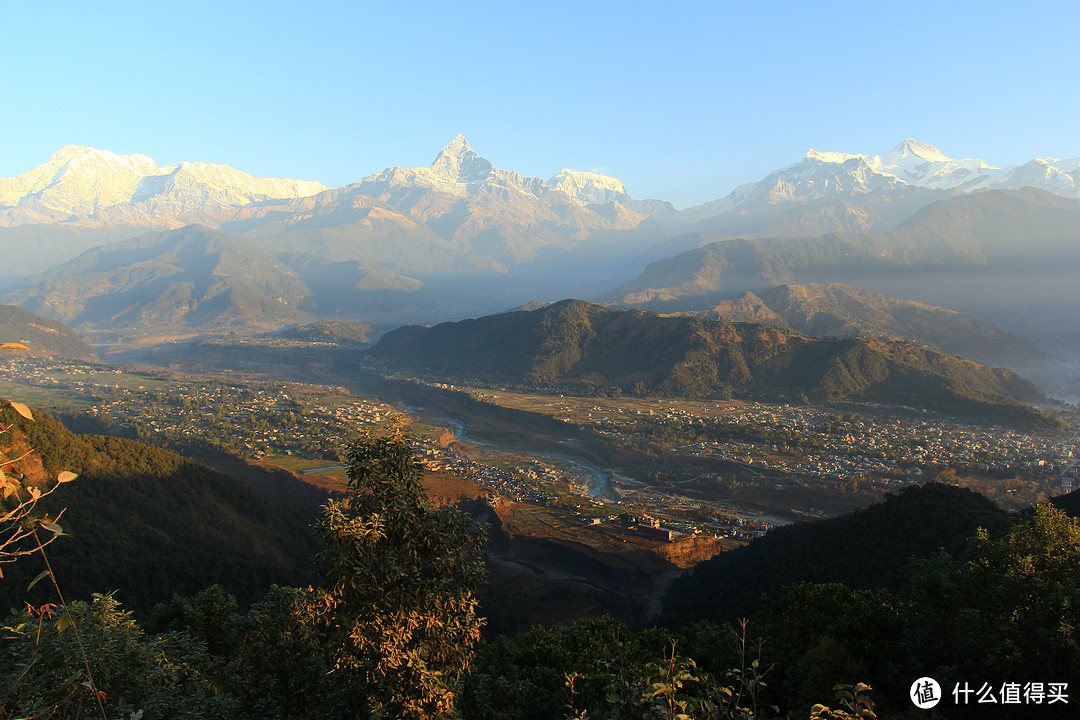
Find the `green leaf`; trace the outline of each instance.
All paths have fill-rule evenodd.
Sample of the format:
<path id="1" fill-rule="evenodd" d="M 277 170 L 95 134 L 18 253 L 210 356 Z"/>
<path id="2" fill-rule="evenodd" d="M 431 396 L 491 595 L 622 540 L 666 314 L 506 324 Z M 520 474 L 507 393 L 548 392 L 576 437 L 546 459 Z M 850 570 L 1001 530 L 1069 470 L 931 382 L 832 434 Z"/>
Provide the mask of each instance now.
<path id="1" fill-rule="evenodd" d="M 27 592 L 31 589 L 42 579 L 50 574 L 50 570 L 44 570 L 31 581 L 27 588 Z"/>
<path id="2" fill-rule="evenodd" d="M 71 482 L 79 476 L 77 474 L 69 471 L 63 471 L 58 474 L 57 479 L 57 483 L 64 483 Z"/>
<path id="3" fill-rule="evenodd" d="M 13 401 L 9 401 L 10 406 L 26 419 L 33 421 L 33 417 L 29 408 L 24 404 Z"/>
<path id="4" fill-rule="evenodd" d="M 67 629 L 74 626 L 74 622 L 69 615 L 65 613 L 65 614 L 59 617 L 55 626 L 58 633 L 61 633 Z"/>

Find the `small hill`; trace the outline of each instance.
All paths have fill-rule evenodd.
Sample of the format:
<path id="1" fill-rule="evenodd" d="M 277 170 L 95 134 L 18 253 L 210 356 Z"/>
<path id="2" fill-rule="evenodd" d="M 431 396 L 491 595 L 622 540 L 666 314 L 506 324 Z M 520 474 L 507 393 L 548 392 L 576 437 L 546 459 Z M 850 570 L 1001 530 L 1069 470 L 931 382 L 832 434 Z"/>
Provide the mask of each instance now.
<path id="1" fill-rule="evenodd" d="M 376 332 L 371 325 L 357 322 L 325 320 L 298 326 L 282 331 L 277 335 L 285 339 L 303 342 L 316 342 L 349 345 L 363 345 L 372 342 L 371 336 Z"/>
<path id="2" fill-rule="evenodd" d="M 13 305 L 0 305 L 0 347 L 9 343 L 24 346 L 26 354 L 62 357 L 86 361 L 94 361 L 98 359 L 97 353 L 69 327 L 55 320 L 46 318 Z"/>
<path id="3" fill-rule="evenodd" d="M 444 377 L 590 393 L 658 394 L 667 396 L 836 401 L 848 399 L 912 405 L 1010 423 L 1056 425 L 1056 421 L 1024 405 L 1042 398 L 1035 387 L 1009 370 L 990 368 L 906 343 L 859 339 L 816 339 L 763 324 L 732 324 L 699 318 L 663 316 L 643 310 L 615 310 L 578 300 L 565 300 L 537 310 L 514 312 L 429 327 L 408 326 L 383 335 L 369 356 L 388 367 L 429 373 Z"/>
<path id="4" fill-rule="evenodd" d="M 884 502 L 835 518 L 780 527 L 742 547 L 716 556 L 696 566 L 693 572 L 676 580 L 665 595 L 659 624 L 668 626 L 686 624 L 700 620 L 731 621 L 750 616 L 759 606 L 762 594 L 775 595 L 783 586 L 802 581 L 818 583 L 840 582 L 857 589 L 885 588 L 895 591 L 901 587 L 903 566 L 909 557 L 927 557 L 941 547 L 955 556 L 960 554 L 978 527 L 986 528 L 992 537 L 1004 536 L 1010 524 L 1010 515 L 985 497 L 966 489 L 934 483 L 911 487 L 886 496 Z"/>
<path id="5" fill-rule="evenodd" d="M 757 293 L 747 292 L 736 299 L 721 302 L 710 309 L 696 314 L 730 322 L 763 322 L 817 337 L 864 337 L 885 340 L 906 340 L 985 363 L 1010 365 L 1034 354 L 1029 344 L 994 324 L 957 311 L 890 297 L 872 291 L 843 284 L 783 285 Z"/>
<path id="6" fill-rule="evenodd" d="M 16 467 L 39 483 L 65 469 L 80 475 L 46 499 L 51 512 L 67 507 L 60 524 L 74 537 L 57 539 L 47 550 L 59 584 L 68 597 L 86 599 L 91 593 L 114 591 L 127 608 L 145 610 L 177 593 L 189 595 L 218 582 L 244 603 L 261 597 L 270 584 L 297 584 L 310 580 L 317 543 L 312 527 L 314 506 L 294 507 L 271 503 L 237 480 L 169 452 L 136 441 L 95 435 L 75 435 L 46 414 L 36 411 L 34 423 L 21 418 L 3 400 L 0 421 L 12 428 L 0 437 L 0 449 L 10 458 L 32 449 L 32 455 Z M 30 580 L 42 570 L 40 558 L 26 557 L 6 567 L 0 585 L 0 607 L 21 606 L 23 600 L 52 600 L 42 582 L 34 588 L 36 596 L 25 592 Z"/>

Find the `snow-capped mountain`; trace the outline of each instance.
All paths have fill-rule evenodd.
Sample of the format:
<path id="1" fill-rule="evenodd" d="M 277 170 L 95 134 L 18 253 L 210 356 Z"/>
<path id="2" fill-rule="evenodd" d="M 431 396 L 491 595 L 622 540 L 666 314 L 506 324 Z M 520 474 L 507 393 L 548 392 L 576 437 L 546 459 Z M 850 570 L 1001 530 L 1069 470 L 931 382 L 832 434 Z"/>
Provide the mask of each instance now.
<path id="1" fill-rule="evenodd" d="M 630 198 L 621 181 L 615 178 L 591 172 L 579 171 L 564 168 L 546 183 L 552 188 L 558 190 L 586 204 L 603 204 L 617 201 L 625 204 Z"/>
<path id="2" fill-rule="evenodd" d="M 1063 160 L 1050 158 L 1037 158 L 1022 165 L 1000 168 L 991 166 L 978 159 L 953 159 L 946 156 L 934 146 L 908 139 L 883 155 L 877 155 L 868 161 L 876 172 L 892 175 L 909 184 L 922 187 L 950 189 L 956 188 L 967 192 L 986 189 L 1020 189 L 1024 187 L 1034 187 L 1066 197 L 1080 197 L 1080 175 L 1077 171 L 1080 159 Z"/>
<path id="3" fill-rule="evenodd" d="M 801 161 L 784 166 L 757 182 L 739 185 L 726 197 L 677 212 L 674 219 L 682 225 L 714 224 L 722 217 L 738 221 L 736 228 L 726 231 L 736 234 L 758 232 L 754 226 L 745 224 L 744 219 L 750 216 L 770 219 L 779 213 L 792 214 L 790 208 L 803 206 L 816 207 L 825 202 L 841 202 L 846 206 L 845 213 L 855 219 L 855 227 L 845 227 L 841 222 L 833 230 L 867 232 L 885 229 L 865 220 L 868 202 L 878 203 L 871 215 L 880 215 L 883 199 L 904 196 L 903 212 L 912 212 L 919 206 L 951 194 L 991 189 L 1015 189 L 1034 187 L 1067 197 L 1080 197 L 1080 160 L 1036 159 L 1023 165 L 1000 168 L 992 166 L 979 159 L 953 159 L 934 146 L 909 138 L 885 153 L 872 155 L 809 150 Z M 758 224 L 772 232 L 800 235 L 796 223 L 778 227 L 766 221 Z M 937 191 L 914 201 L 912 191 Z M 817 227 L 813 232 L 826 231 L 826 227 Z"/>
<path id="4" fill-rule="evenodd" d="M 549 182 L 498 168 L 474 151 L 466 139 L 460 134 L 440 151 L 430 166 L 414 168 L 392 167 L 367 177 L 360 182 L 327 194 L 328 199 L 338 192 L 344 197 L 365 196 L 424 226 L 459 248 L 493 258 L 496 262 L 509 265 L 533 262 L 550 251 L 574 252 L 599 234 L 632 230 L 646 222 L 648 215 L 628 207 L 631 201 L 620 180 L 593 173 L 564 170 Z"/>
<path id="5" fill-rule="evenodd" d="M 0 180 L 0 224 L 13 225 L 47 222 L 62 222 L 91 218 L 116 221 L 128 221 L 201 210 L 212 210 L 274 199 L 287 199 L 310 196 L 327 189 L 319 182 L 273 178 L 257 178 L 225 165 L 183 161 L 178 167 L 159 167 L 154 160 L 144 155 L 121 155 L 84 146 L 66 146 L 56 153 L 45 163 L 24 174 Z"/>
<path id="6" fill-rule="evenodd" d="M 874 172 L 895 177 L 905 183 L 922 187 L 942 189 L 958 188 L 964 190 L 970 190 L 985 184 L 989 179 L 998 175 L 1001 171 L 978 159 L 951 159 L 935 147 L 909 138 L 884 154 L 866 158 Z"/>
<path id="7" fill-rule="evenodd" d="M 441 150 L 430 166 L 414 168 L 392 167 L 366 177 L 354 188 L 359 192 L 377 197 L 405 189 L 422 188 L 457 197 L 474 197 L 487 193 L 495 193 L 507 197 L 518 194 L 537 198 L 552 199 L 552 192 L 558 192 L 582 205 L 604 204 L 616 201 L 625 202 L 631 199 L 620 180 L 595 173 L 564 169 L 547 182 L 535 177 L 525 177 L 515 172 L 498 168 L 474 151 L 464 136 L 460 134 Z"/>

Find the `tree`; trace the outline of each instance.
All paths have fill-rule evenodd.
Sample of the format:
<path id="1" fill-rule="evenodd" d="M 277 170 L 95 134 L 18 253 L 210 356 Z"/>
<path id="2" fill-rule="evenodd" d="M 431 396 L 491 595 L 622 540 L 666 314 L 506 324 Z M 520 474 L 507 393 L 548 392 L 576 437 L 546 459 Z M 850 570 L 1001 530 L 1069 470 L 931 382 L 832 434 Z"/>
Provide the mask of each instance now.
<path id="1" fill-rule="evenodd" d="M 1030 510 L 1015 524 L 1007 537 L 994 541 L 981 529 L 969 545 L 967 561 L 954 560 L 943 553 L 913 564 L 910 580 L 911 596 L 906 643 L 912 650 L 911 664 L 945 685 L 977 676 L 990 684 L 1055 677 L 1078 677 L 1080 665 L 1080 522 L 1045 503 Z M 1046 708 L 1042 717 L 1053 717 L 1054 708 Z M 998 717 L 1008 717 L 1004 707 Z"/>
<path id="2" fill-rule="evenodd" d="M 22 556 L 42 551 L 43 547 L 65 533 L 56 522 L 64 511 L 54 517 L 40 516 L 35 513 L 37 503 L 43 498 L 51 494 L 59 485 L 74 480 L 77 476 L 73 473 L 66 471 L 59 473 L 53 486 L 43 488 L 27 481 L 26 474 L 13 470 L 16 465 L 33 455 L 32 449 L 8 460 L 0 448 L 0 565 L 11 562 Z M 33 421 L 32 413 L 25 405 L 9 400 L 8 405 L 26 420 Z M 0 434 L 8 433 L 13 425 L 0 423 Z M 37 535 L 38 529 L 49 531 L 43 538 Z"/>
<path id="3" fill-rule="evenodd" d="M 423 471 L 403 426 L 395 423 L 383 437 L 367 432 L 349 448 L 347 457 L 349 482 L 346 499 L 326 504 L 319 526 L 328 547 L 321 557 L 326 583 L 317 597 L 329 629 L 334 654 L 332 672 L 339 673 L 349 712 L 384 717 L 434 718 L 451 714 L 460 681 L 471 663 L 474 643 L 479 639 L 482 621 L 476 614 L 475 591 L 484 578 L 482 550 L 483 527 L 454 506 L 434 507 L 426 498 L 421 482 Z"/>
<path id="4" fill-rule="evenodd" d="M 6 652 L 0 655 L 0 717 L 140 717 L 144 720 L 222 720 L 236 716 L 235 699 L 219 690 L 213 679 L 213 658 L 207 653 L 205 644 L 184 633 L 170 633 L 148 637 L 120 603 L 108 595 L 96 595 L 91 603 L 76 601 L 62 608 L 51 605 L 11 612 L 5 623 Z M 81 636 L 75 632 L 75 625 L 86 630 Z M 65 622 L 52 623 L 52 619 L 66 618 Z"/>

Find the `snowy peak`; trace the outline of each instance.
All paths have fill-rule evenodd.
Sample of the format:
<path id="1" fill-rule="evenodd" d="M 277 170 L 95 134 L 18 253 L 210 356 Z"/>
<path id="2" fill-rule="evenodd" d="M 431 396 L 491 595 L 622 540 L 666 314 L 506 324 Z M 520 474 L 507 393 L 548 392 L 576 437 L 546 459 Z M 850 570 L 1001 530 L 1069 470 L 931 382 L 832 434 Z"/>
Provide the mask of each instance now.
<path id="1" fill-rule="evenodd" d="M 459 134 L 446 146 L 442 149 L 430 167 L 432 171 L 438 178 L 451 182 L 469 184 L 482 182 L 489 177 L 494 169 L 492 163 L 478 155 L 471 147 L 463 135 Z"/>
<path id="2" fill-rule="evenodd" d="M 810 148 L 804 156 L 804 160 L 815 161 L 823 163 L 843 164 L 853 159 L 861 159 L 865 160 L 865 156 L 839 152 L 820 152 Z"/>
<path id="3" fill-rule="evenodd" d="M 66 146 L 37 168 L 16 177 L 0 179 L 0 225 L 75 220 L 94 217 L 105 211 L 115 215 L 131 214 L 144 217 L 198 210 L 213 210 L 271 199 L 291 199 L 313 195 L 327 189 L 321 183 L 273 178 L 256 178 L 227 166 L 185 161 L 178 167 L 160 167 L 146 155 L 122 155 L 85 146 Z"/>
<path id="4" fill-rule="evenodd" d="M 576 171 L 564 168 L 548 181 L 547 185 L 553 189 L 564 193 L 585 204 L 604 204 L 615 201 L 625 202 L 631 198 L 620 181 L 615 178 L 587 171 Z"/>
<path id="5" fill-rule="evenodd" d="M 939 149 L 931 145 L 915 140 L 908 138 L 884 155 L 885 157 L 895 161 L 905 159 L 913 156 L 929 162 L 935 162 L 946 163 L 951 160 L 939 151 Z"/>
<path id="6" fill-rule="evenodd" d="M 357 191 L 384 199 L 395 193 L 414 188 L 423 188 L 458 197 L 470 197 L 482 194 L 492 194 L 505 200 L 513 197 L 530 196 L 534 198 L 548 198 L 557 190 L 563 203 L 568 199 L 579 205 L 603 204 L 615 200 L 626 201 L 630 199 L 621 182 L 616 179 L 594 173 L 564 169 L 547 183 L 537 177 L 524 177 L 512 171 L 496 168 L 492 163 L 475 152 L 464 137 L 459 134 L 439 152 L 433 163 L 429 167 L 411 168 L 393 167 L 367 177 L 356 187 Z"/>
<path id="7" fill-rule="evenodd" d="M 71 145 L 63 148 L 51 156 L 47 162 L 28 172 L 13 178 L 0 179 L 0 207 L 14 207 L 26 199 L 37 198 L 44 207 L 69 214 L 91 214 L 100 208 L 123 202 L 129 197 L 143 177 L 167 173 L 171 168 L 159 168 L 153 160 L 143 155 L 121 155 L 88 147 Z"/>
<path id="8" fill-rule="evenodd" d="M 999 171 L 978 159 L 951 159 L 933 145 L 908 138 L 885 153 L 874 156 L 841 152 L 820 152 L 812 149 L 807 152 L 803 162 L 781 170 L 779 174 L 805 177 L 817 173 L 839 172 L 842 166 L 850 176 L 858 175 L 859 181 L 854 188 L 856 192 L 864 192 L 879 188 L 890 181 L 927 188 L 972 190 L 991 186 Z M 844 182 L 836 186 L 843 189 Z M 830 164 L 834 170 L 826 169 Z"/>
<path id="9" fill-rule="evenodd" d="M 452 161 L 460 161 L 467 154 L 476 155 L 464 135 L 460 133 L 442 149 L 432 164 L 432 167 L 439 165 L 441 161 L 447 160 Z"/>
<path id="10" fill-rule="evenodd" d="M 1051 158 L 1038 158 L 1018 166 L 998 168 L 974 158 L 953 159 L 933 145 L 909 138 L 882 154 L 872 155 L 809 149 L 802 160 L 776 170 L 757 182 L 738 186 L 726 197 L 677 212 L 677 221 L 686 224 L 708 222 L 728 213 L 748 214 L 785 203 L 840 199 L 849 202 L 860 197 L 910 188 L 920 188 L 953 192 L 971 192 L 989 189 L 1017 189 L 1033 187 L 1066 197 L 1080 198 L 1080 159 L 1059 160 Z"/>
<path id="11" fill-rule="evenodd" d="M 119 155 L 112 152 L 85 146 L 69 145 L 53 154 L 46 166 L 66 166 L 72 168 L 103 167 L 126 167 L 135 173 L 145 175 L 167 172 L 172 168 L 159 168 L 154 160 L 147 156 L 139 154 L 127 155 Z"/>

